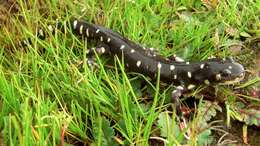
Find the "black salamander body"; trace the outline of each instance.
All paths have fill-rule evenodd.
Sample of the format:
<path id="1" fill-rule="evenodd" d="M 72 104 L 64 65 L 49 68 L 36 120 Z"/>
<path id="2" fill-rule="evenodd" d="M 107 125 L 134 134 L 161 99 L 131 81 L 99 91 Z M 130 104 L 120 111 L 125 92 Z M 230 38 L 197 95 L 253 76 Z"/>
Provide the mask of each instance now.
<path id="1" fill-rule="evenodd" d="M 90 38 L 100 41 L 105 47 L 101 46 L 97 52 L 101 54 L 108 54 L 114 56 L 119 56 L 119 59 L 123 54 L 124 62 L 128 71 L 136 72 L 153 77 L 160 73 L 160 78 L 165 82 L 174 84 L 181 87 L 185 89 L 191 89 L 197 85 L 206 84 L 229 84 L 234 83 L 239 81 L 243 78 L 244 74 L 244 69 L 242 65 L 235 62 L 231 59 L 220 59 L 214 58 L 199 62 L 190 62 L 178 61 L 181 59 L 176 59 L 177 61 L 173 61 L 163 57 L 155 53 L 153 48 L 146 48 L 127 39 L 119 34 L 101 26 L 100 26 L 77 20 L 72 20 L 71 23 L 73 31 L 78 35 L 84 36 Z"/>

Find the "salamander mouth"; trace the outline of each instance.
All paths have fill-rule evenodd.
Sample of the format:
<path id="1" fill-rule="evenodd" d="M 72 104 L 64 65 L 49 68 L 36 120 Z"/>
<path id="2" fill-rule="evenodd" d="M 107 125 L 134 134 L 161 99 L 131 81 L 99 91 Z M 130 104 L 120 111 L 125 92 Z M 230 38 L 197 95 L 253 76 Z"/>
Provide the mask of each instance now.
<path id="1" fill-rule="evenodd" d="M 224 81 L 218 84 L 223 85 L 228 85 L 237 83 L 241 81 L 241 79 L 242 81 L 245 75 L 245 72 L 241 72 L 240 74 L 231 78 L 223 80 Z"/>

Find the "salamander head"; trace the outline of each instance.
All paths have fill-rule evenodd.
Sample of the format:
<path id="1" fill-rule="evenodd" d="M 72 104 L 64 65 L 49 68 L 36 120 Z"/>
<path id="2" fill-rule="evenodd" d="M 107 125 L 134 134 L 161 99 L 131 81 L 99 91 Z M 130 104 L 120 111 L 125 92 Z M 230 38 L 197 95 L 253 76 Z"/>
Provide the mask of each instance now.
<path id="1" fill-rule="evenodd" d="M 200 79 L 203 79 L 205 84 L 207 84 L 211 83 L 224 85 L 237 83 L 237 82 L 241 81 L 244 77 L 245 73 L 244 67 L 241 64 L 237 63 L 230 59 L 226 60 L 227 59 L 222 60 L 218 59 L 208 59 L 210 60 L 203 61 L 201 65 L 200 63 L 200 71 L 202 71 L 197 73 L 199 74 L 206 75 L 203 77 L 200 75 L 198 75 Z"/>

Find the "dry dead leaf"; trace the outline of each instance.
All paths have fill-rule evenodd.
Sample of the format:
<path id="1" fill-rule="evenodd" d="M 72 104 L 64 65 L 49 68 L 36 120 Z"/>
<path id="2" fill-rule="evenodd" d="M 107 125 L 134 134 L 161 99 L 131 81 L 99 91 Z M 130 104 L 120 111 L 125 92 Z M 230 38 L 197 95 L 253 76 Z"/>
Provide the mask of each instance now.
<path id="1" fill-rule="evenodd" d="M 218 29 L 216 29 L 213 37 L 213 43 L 215 48 L 219 48 L 219 42 L 220 42 L 219 38 L 219 34 Z"/>
<path id="2" fill-rule="evenodd" d="M 219 0 L 202 0 L 202 3 L 209 9 L 214 9 L 218 6 L 219 2 Z"/>
<path id="3" fill-rule="evenodd" d="M 234 37 L 236 34 L 237 36 L 238 30 L 237 29 L 232 27 L 229 27 L 225 29 L 226 34 L 229 36 Z"/>
<path id="4" fill-rule="evenodd" d="M 236 44 L 229 46 L 229 51 L 230 51 L 232 55 L 236 55 L 240 54 L 240 52 L 242 49 L 242 45 Z"/>

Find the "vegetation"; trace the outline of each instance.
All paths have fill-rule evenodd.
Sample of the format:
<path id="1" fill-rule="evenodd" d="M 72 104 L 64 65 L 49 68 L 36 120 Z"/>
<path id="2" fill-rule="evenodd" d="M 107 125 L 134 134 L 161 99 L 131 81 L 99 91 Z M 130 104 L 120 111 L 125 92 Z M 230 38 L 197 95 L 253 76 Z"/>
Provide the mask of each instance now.
<path id="1" fill-rule="evenodd" d="M 260 68 L 256 57 L 259 53 L 260 20 L 260 2 L 252 0 L 231 0 L 227 1 L 209 0 L 160 0 L 156 1 L 148 0 L 137 1 L 131 0 L 97 0 L 73 1 L 59 0 L 44 1 L 30 0 L 25 2 L 21 0 L 10 7 L 3 5 L 7 13 L 2 13 L 0 21 L 0 79 L 0 144 L 9 145 L 77 145 L 82 144 L 91 145 L 198 145 L 248 143 L 252 145 L 259 143 L 259 127 L 260 123 L 259 74 Z M 169 99 L 174 86 L 170 85 L 162 85 L 159 79 L 155 82 L 139 74 L 129 74 L 124 72 L 124 65 L 118 58 L 114 58 L 115 66 L 106 65 L 109 60 L 100 56 L 97 60 L 100 67 L 97 69 L 89 68 L 85 60 L 87 50 L 96 44 L 92 42 L 86 42 L 83 38 L 73 35 L 70 28 L 66 28 L 66 32 L 62 33 L 58 31 L 54 34 L 50 34 L 46 40 L 37 39 L 36 28 L 41 27 L 47 31 L 47 24 L 56 24 L 56 19 L 65 23 L 71 16 L 105 26 L 119 32 L 131 40 L 157 49 L 164 56 L 175 54 L 189 60 L 202 60 L 212 56 L 222 57 L 235 56 L 248 70 L 245 80 L 240 84 L 233 86 L 208 88 L 202 87 L 193 91 L 186 98 L 182 98 L 183 106 L 187 109 L 188 128 L 180 130 L 178 121 Z M 18 41 L 26 38 L 32 38 L 32 44 L 26 48 L 19 46 Z M 197 101 L 194 108 L 193 99 L 188 97 L 195 97 Z M 189 132 L 190 140 L 184 137 Z M 237 130 L 231 132 L 226 127 Z M 10 11 L 15 7 L 18 11 Z"/>

